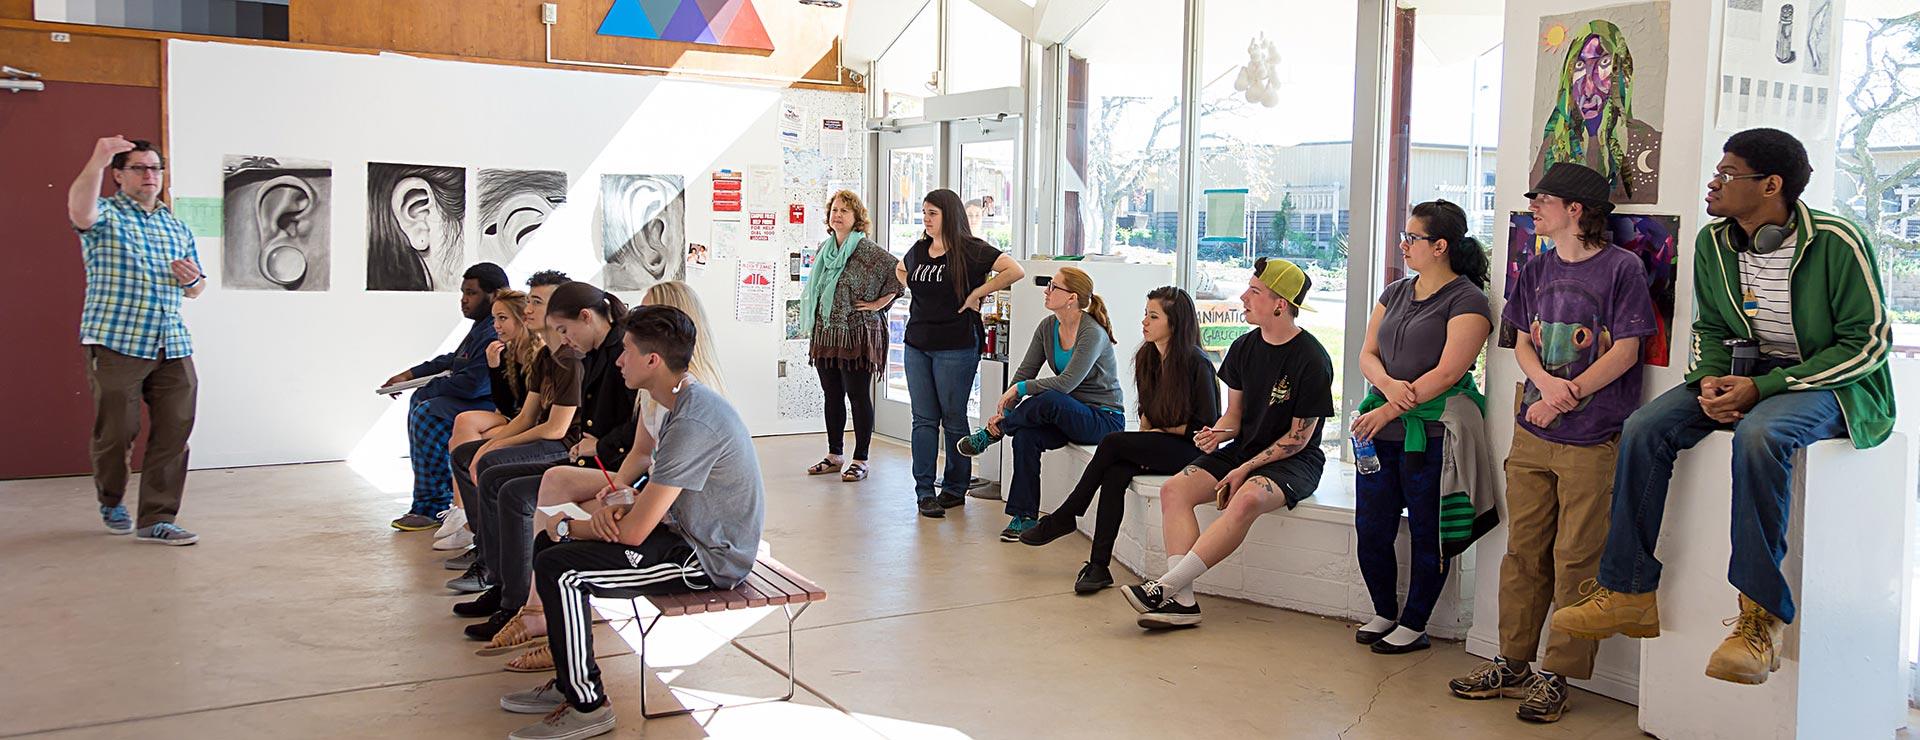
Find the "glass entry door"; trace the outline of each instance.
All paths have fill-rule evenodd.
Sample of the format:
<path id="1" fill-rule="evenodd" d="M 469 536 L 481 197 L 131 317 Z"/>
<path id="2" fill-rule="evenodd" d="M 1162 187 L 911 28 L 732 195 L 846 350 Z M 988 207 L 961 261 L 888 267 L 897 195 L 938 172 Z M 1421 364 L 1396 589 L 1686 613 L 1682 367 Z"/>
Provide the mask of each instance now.
<path id="1" fill-rule="evenodd" d="M 908 250 L 924 233 L 921 208 L 923 198 L 942 181 L 938 126 L 926 125 L 880 134 L 878 145 L 878 185 L 871 215 L 878 239 L 894 257 L 904 257 Z M 908 314 L 909 301 L 903 295 L 887 316 L 889 343 L 886 365 L 876 392 L 876 432 L 903 440 L 911 438 L 911 417 L 904 362 L 904 329 Z"/>
<path id="2" fill-rule="evenodd" d="M 975 234 L 1016 257 L 1023 255 L 1019 246 L 1022 218 L 1018 138 L 1022 128 L 1018 118 L 1000 122 L 965 121 L 920 125 L 878 135 L 878 184 L 872 216 L 888 250 L 899 258 L 924 234 L 920 207 L 926 194 L 940 186 L 954 190 L 968 206 L 966 216 Z M 909 302 L 902 299 L 888 316 L 890 340 L 887 365 L 876 390 L 876 431 L 906 441 L 911 435 L 910 397 L 905 374 L 904 330 Z M 999 384 L 1006 374 L 1002 363 L 989 363 L 980 376 Z M 978 424 L 979 384 L 977 380 L 968 412 Z"/>

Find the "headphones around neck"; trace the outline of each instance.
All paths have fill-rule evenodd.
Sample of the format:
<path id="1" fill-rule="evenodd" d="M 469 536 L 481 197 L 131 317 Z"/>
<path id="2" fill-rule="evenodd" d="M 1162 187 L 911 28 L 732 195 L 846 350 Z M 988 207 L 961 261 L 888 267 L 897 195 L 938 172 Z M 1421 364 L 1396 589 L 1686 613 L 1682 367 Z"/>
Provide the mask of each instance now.
<path id="1" fill-rule="evenodd" d="M 1762 255 L 1766 255 L 1776 251 L 1787 245 L 1795 234 L 1795 225 L 1791 219 L 1786 225 L 1761 225 L 1751 237 L 1738 223 L 1730 220 L 1728 224 L 1728 235 L 1729 245 L 1736 253 Z"/>

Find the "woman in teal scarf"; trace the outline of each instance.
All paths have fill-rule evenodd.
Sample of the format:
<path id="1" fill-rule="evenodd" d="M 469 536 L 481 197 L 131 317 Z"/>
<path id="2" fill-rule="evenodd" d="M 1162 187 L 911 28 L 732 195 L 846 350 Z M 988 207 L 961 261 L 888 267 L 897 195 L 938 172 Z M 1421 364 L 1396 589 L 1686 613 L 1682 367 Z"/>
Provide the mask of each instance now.
<path id="1" fill-rule="evenodd" d="M 819 374 L 824 393 L 828 456 L 808 469 L 809 476 L 840 472 L 843 482 L 863 481 L 868 475 L 867 459 L 874 425 L 874 407 L 871 393 L 872 375 L 886 363 L 888 336 L 884 314 L 904 289 L 895 274 L 898 260 L 865 235 L 871 227 L 867 210 L 854 192 L 843 190 L 834 193 L 828 204 L 829 234 L 820 246 L 801 300 L 800 329 L 810 337 L 809 358 Z M 843 441 L 848 405 L 852 408 L 856 444 L 851 463 L 843 462 Z"/>

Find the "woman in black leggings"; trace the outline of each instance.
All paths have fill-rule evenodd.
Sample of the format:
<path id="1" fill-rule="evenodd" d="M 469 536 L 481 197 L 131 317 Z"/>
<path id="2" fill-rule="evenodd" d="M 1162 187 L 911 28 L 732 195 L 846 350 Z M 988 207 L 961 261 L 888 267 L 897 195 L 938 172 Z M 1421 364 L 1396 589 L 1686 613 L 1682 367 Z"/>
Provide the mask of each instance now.
<path id="1" fill-rule="evenodd" d="M 1200 335 L 1194 303 L 1185 291 L 1167 285 L 1149 293 L 1142 325 L 1144 340 L 1133 360 L 1141 431 L 1111 433 L 1102 440 L 1076 488 L 1056 510 L 1040 519 L 1039 523 L 1021 534 L 1020 542 L 1040 546 L 1076 530 L 1075 519 L 1086 512 L 1097 489 L 1100 499 L 1090 558 L 1078 574 L 1073 590 L 1080 594 L 1094 593 L 1113 584 L 1109 568 L 1111 552 L 1124 511 L 1123 493 L 1138 474 L 1174 474 L 1202 453 L 1192 442 L 1193 434 L 1219 417 L 1219 395 L 1214 366 L 1200 346 Z"/>
<path id="2" fill-rule="evenodd" d="M 898 260 L 865 235 L 870 226 L 867 210 L 855 193 L 842 189 L 829 198 L 828 210 L 829 234 L 820 246 L 802 301 L 800 322 L 809 336 L 809 358 L 819 374 L 824 394 L 828 455 L 807 470 L 809 475 L 840 473 L 842 481 L 857 482 L 867 478 L 869 447 L 874 425 L 872 374 L 885 366 L 889 338 L 884 314 L 904 289 L 896 275 Z M 850 463 L 842 457 L 845 423 L 850 404 L 856 442 Z"/>

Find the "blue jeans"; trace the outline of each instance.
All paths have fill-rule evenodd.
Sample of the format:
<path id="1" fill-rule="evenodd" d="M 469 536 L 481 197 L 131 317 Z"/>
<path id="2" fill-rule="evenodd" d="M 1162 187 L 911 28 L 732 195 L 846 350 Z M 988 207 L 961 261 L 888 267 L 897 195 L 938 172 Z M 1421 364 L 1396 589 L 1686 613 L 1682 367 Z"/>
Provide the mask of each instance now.
<path id="1" fill-rule="evenodd" d="M 1392 620 L 1410 630 L 1424 631 L 1449 574 L 1450 560 L 1441 557 L 1440 526 L 1440 478 L 1444 448 L 1442 439 L 1431 437 L 1426 453 L 1406 453 L 1403 441 L 1374 440 L 1381 468 L 1375 473 L 1356 476 L 1356 519 L 1357 559 L 1377 616 Z M 1410 543 L 1409 585 L 1404 610 L 1398 603 L 1397 582 L 1398 568 L 1396 547 L 1402 510 L 1407 514 Z"/>
<path id="2" fill-rule="evenodd" d="M 1063 447 L 1068 443 L 1096 445 L 1108 435 L 1122 430 L 1125 424 L 1124 415 L 1118 410 L 1091 406 L 1059 391 L 1046 391 L 1023 400 L 1007 413 L 999 425 L 1002 435 L 1011 438 L 1014 452 L 1012 479 L 1008 487 L 1005 514 L 1016 517 L 1037 517 L 1039 513 L 1041 456 L 1046 451 Z"/>
<path id="3" fill-rule="evenodd" d="M 938 487 L 957 495 L 966 495 L 971 478 L 972 460 L 957 451 L 955 444 L 969 433 L 967 406 L 980 361 L 977 347 L 954 350 L 924 351 L 910 346 L 903 347 L 912 418 L 911 444 L 916 496 L 928 499 L 936 494 L 935 466 L 941 450 L 946 452 L 944 479 Z M 947 437 L 943 448 L 940 435 L 943 429 Z"/>
<path id="4" fill-rule="evenodd" d="M 1792 491 L 1792 458 L 1796 452 L 1817 440 L 1843 437 L 1847 431 L 1834 393 L 1825 391 L 1785 392 L 1761 401 L 1736 424 L 1721 424 L 1707 417 L 1697 404 L 1698 389 L 1681 384 L 1630 415 L 1620 439 L 1609 535 L 1598 578 L 1600 585 L 1621 593 L 1645 593 L 1657 590 L 1662 566 L 1654 555 L 1676 456 L 1715 430 L 1733 429 L 1731 553 L 1727 579 L 1737 590 L 1787 623 L 1794 619 L 1791 591 L 1778 566 L 1784 557 Z"/>

